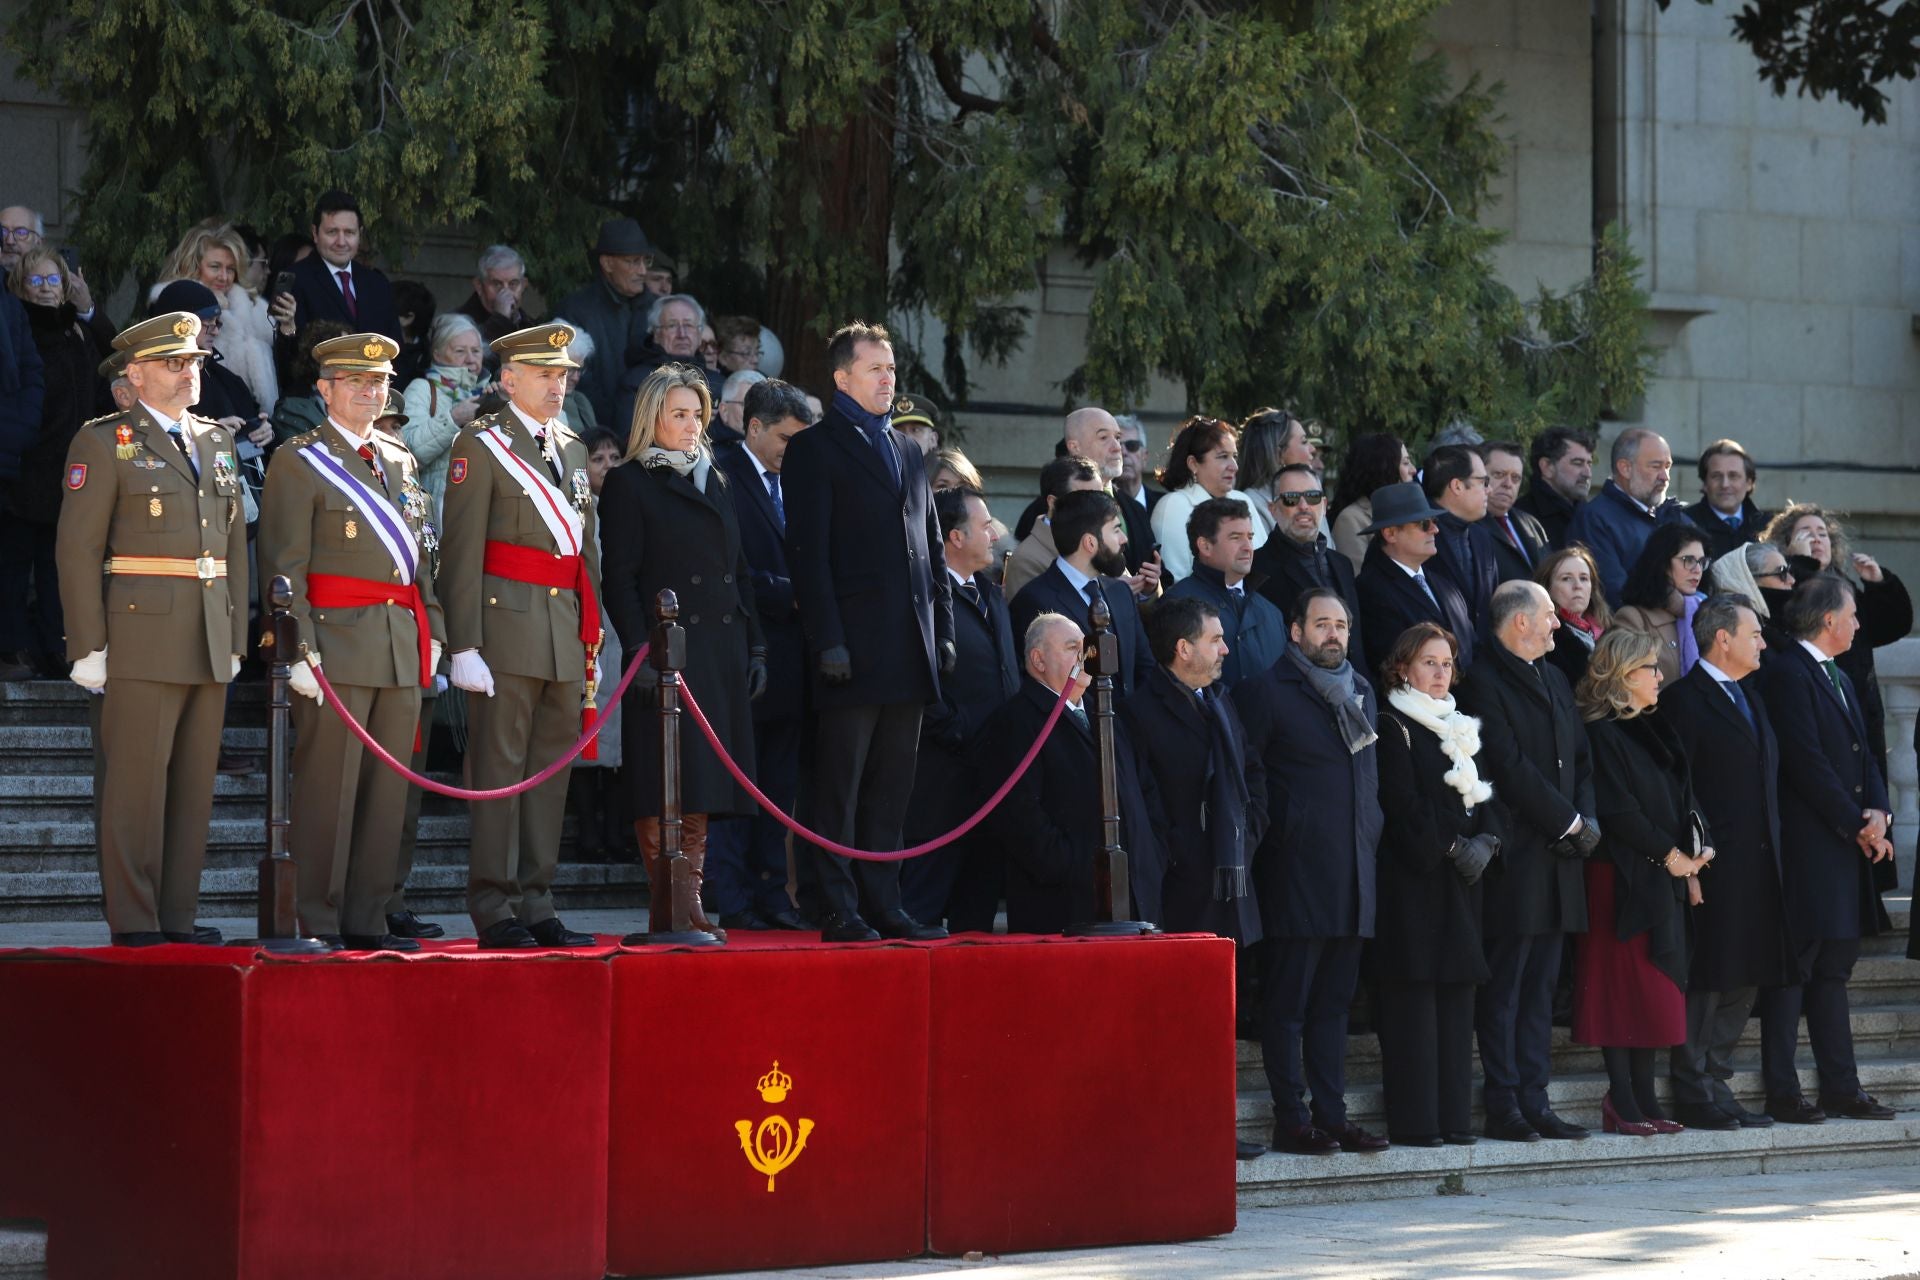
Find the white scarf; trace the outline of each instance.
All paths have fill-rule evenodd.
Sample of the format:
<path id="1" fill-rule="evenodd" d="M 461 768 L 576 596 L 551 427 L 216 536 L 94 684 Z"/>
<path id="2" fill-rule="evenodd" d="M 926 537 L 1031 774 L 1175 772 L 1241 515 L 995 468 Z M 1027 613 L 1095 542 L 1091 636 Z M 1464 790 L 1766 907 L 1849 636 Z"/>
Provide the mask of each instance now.
<path id="1" fill-rule="evenodd" d="M 1479 720 L 1458 711 L 1451 694 L 1442 699 L 1435 699 L 1406 685 L 1393 689 L 1388 697 L 1389 704 L 1435 734 L 1445 755 L 1455 763 L 1442 779 L 1462 795 L 1464 806 L 1469 810 L 1493 797 L 1493 788 L 1479 778 L 1474 758 L 1480 747 Z"/>

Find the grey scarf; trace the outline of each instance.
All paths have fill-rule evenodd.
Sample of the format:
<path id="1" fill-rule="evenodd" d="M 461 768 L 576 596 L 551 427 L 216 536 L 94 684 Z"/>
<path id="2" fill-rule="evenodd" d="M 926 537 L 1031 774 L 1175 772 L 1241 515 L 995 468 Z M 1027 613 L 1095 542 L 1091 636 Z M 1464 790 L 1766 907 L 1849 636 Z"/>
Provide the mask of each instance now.
<path id="1" fill-rule="evenodd" d="M 1333 710 L 1338 728 L 1351 754 L 1356 754 L 1376 741 L 1377 734 L 1370 722 L 1355 688 L 1355 674 L 1350 661 L 1343 661 L 1340 667 L 1330 670 L 1315 665 L 1296 644 L 1290 643 L 1285 651 L 1287 659 L 1305 675 L 1310 686 Z"/>
<path id="2" fill-rule="evenodd" d="M 710 452 L 697 443 L 693 449 L 685 451 L 668 451 L 656 445 L 651 446 L 641 454 L 639 460 L 642 466 L 651 468 L 666 467 L 691 480 L 697 490 L 703 493 L 707 490 L 707 477 L 712 465 Z"/>

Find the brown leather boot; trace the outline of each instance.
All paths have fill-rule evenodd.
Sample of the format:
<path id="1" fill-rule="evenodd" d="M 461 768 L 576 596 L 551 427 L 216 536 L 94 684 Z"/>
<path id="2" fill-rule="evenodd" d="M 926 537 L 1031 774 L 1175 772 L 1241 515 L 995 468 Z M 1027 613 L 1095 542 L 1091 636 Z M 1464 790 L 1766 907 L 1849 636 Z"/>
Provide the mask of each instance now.
<path id="1" fill-rule="evenodd" d="M 649 907 L 648 932 L 663 932 L 671 928 L 671 906 L 670 891 L 661 854 L 661 837 L 659 819 L 651 817 L 643 817 L 635 820 L 634 829 L 642 863 L 649 883 Z M 661 919 L 661 912 L 666 912 L 668 919 Z"/>
<path id="2" fill-rule="evenodd" d="M 705 814 L 684 816 L 682 834 L 682 853 L 687 858 L 693 890 L 690 914 L 691 928 L 712 933 L 724 941 L 726 932 L 708 920 L 703 905 L 704 870 L 708 841 L 708 820 Z"/>

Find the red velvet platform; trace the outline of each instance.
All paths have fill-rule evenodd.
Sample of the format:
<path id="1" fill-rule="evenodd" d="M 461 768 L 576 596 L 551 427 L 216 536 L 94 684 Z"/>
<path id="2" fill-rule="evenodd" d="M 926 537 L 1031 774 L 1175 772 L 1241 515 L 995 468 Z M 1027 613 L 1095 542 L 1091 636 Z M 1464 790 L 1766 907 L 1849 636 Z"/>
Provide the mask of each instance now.
<path id="1" fill-rule="evenodd" d="M 1 1130 L 0 1216 L 46 1219 L 52 1280 L 309 1277 L 579 1280 L 880 1259 L 978 1248 L 996 1251 L 1191 1237 L 1233 1229 L 1232 944 L 1217 939 L 1063 940 L 969 935 L 939 944 L 826 946 L 806 935 L 737 935 L 726 949 L 697 955 L 656 948 L 478 955 L 469 943 L 431 944 L 420 955 L 285 960 L 198 947 L 0 953 L 0 1089 L 18 1105 Z"/>

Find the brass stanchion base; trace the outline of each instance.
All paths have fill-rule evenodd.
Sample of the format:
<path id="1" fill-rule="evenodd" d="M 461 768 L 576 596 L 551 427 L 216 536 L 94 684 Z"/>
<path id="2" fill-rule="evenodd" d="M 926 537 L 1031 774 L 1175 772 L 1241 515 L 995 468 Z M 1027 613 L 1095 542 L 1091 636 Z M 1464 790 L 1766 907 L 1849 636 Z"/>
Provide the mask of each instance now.
<path id="1" fill-rule="evenodd" d="M 692 929 L 684 931 L 638 932 L 626 935 L 621 940 L 621 946 L 669 945 L 688 946 L 723 946 L 725 940 L 713 933 Z"/>
<path id="2" fill-rule="evenodd" d="M 1129 921 L 1095 921 L 1069 925 L 1063 932 L 1064 937 L 1110 937 L 1143 936 L 1158 933 L 1158 928 L 1149 922 Z"/>

